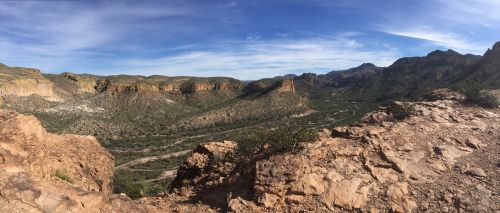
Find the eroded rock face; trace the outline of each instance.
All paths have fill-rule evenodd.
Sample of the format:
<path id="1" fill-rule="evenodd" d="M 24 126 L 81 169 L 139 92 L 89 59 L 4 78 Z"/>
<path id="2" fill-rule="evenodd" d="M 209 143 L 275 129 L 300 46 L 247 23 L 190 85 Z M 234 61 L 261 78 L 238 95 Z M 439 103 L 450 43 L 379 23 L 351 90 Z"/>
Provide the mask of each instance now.
<path id="1" fill-rule="evenodd" d="M 77 92 L 82 93 L 89 93 L 94 94 L 97 92 L 96 89 L 96 80 L 89 77 L 80 76 L 69 72 L 65 72 L 61 74 L 63 78 L 67 79 L 75 84 L 76 84 Z"/>
<path id="2" fill-rule="evenodd" d="M 2 110 L 0 113 L 0 133 L 1 141 L 0 148 L 4 162 L 2 166 L 4 170 L 13 171 L 26 172 L 36 177 L 46 179 L 53 179 L 57 170 L 69 176 L 76 187 L 86 191 L 98 191 L 106 193 L 110 193 L 110 181 L 113 171 L 114 159 L 97 141 L 94 137 L 90 136 L 64 135 L 58 135 L 47 133 L 38 120 L 33 117 L 21 115 L 12 111 Z"/>
<path id="3" fill-rule="evenodd" d="M 485 169 L 495 167 L 495 161 L 485 165 L 484 159 L 498 155 L 498 147 L 500 116 L 497 111 L 490 111 L 479 108 L 470 108 L 462 107 L 455 94 L 445 100 L 412 103 L 418 114 L 403 121 L 393 121 L 386 109 L 366 115 L 365 121 L 352 126 L 335 128 L 334 137 L 322 137 L 320 141 L 304 145 L 304 150 L 298 154 L 287 154 L 275 156 L 256 163 L 255 190 L 255 203 L 234 202 L 232 209 L 259 209 L 263 211 L 307 211 L 313 209 L 326 212 L 346 210 L 412 212 L 430 209 L 446 209 L 456 211 L 473 211 L 478 209 L 476 203 L 483 202 L 482 211 L 493 211 L 498 208 L 498 197 L 492 196 L 483 197 L 472 195 L 475 187 L 481 188 L 483 181 L 489 182 L 485 189 L 491 192 L 499 189 L 499 181 L 489 177 Z M 428 196 L 445 196 L 446 192 L 452 194 L 449 201 L 442 201 Z M 494 176 L 498 177 L 498 171 L 494 170 Z M 457 171 L 456 167 L 464 167 Z"/>
<path id="4" fill-rule="evenodd" d="M 295 93 L 295 87 L 294 80 L 292 78 L 288 78 L 281 81 L 278 85 L 276 89 L 276 91 L 281 92 L 288 92 Z"/>
<path id="5" fill-rule="evenodd" d="M 53 90 L 53 85 L 50 81 L 41 79 L 17 79 L 12 81 L 3 83 L 0 88 L 0 95 L 12 95 L 23 96 L 38 95 L 46 97 L 52 96 L 54 95 Z"/>
<path id="6" fill-rule="evenodd" d="M 244 85 L 240 82 L 221 82 L 213 83 L 197 82 L 195 83 L 187 83 L 182 86 L 182 91 L 186 93 L 191 93 L 203 91 L 209 91 L 213 90 L 220 91 L 230 90 L 237 89 L 241 89 Z"/>
<path id="7" fill-rule="evenodd" d="M 237 143 L 230 141 L 224 141 L 222 142 L 210 142 L 198 145 L 197 148 L 194 149 L 192 154 L 179 169 L 177 173 L 177 177 L 175 179 L 172 183 L 173 189 L 179 189 L 183 187 L 190 186 L 195 186 L 211 178 L 214 179 L 210 175 L 217 175 L 214 170 L 221 169 L 221 168 L 214 164 L 216 160 L 224 157 L 226 154 L 231 153 L 236 149 Z"/>
<path id="8" fill-rule="evenodd" d="M 462 105 L 463 97 L 447 90 L 433 92 L 433 101 L 423 101 L 409 104 L 415 108 L 416 114 L 404 120 L 396 120 L 392 118 L 390 108 L 382 108 L 378 111 L 368 114 L 360 123 L 323 131 L 319 140 L 313 143 L 303 144 L 303 150 L 297 153 L 282 154 L 259 160 L 249 165 L 232 165 L 222 171 L 223 164 L 210 164 L 209 156 L 196 151 L 191 158 L 186 161 L 184 169 L 197 168 L 196 182 L 179 182 L 181 187 L 192 188 L 194 197 L 208 203 L 199 194 L 226 196 L 227 203 L 216 203 L 221 208 L 237 212 L 293 212 L 310 211 L 325 212 L 360 211 L 383 212 L 418 212 L 430 210 L 447 211 L 477 211 L 490 212 L 498 209 L 499 198 L 491 193 L 499 190 L 498 170 L 492 169 L 498 166 L 500 115 L 498 110 L 489 110 Z M 252 193 L 241 196 L 244 189 Z M 200 191 L 199 185 L 209 186 Z M 209 170 L 204 169 L 207 165 L 211 165 Z"/>
<path id="9" fill-rule="evenodd" d="M 200 204 L 188 204 L 186 198 L 181 196 L 171 196 L 152 198 L 146 198 L 138 201 L 134 201 L 123 195 L 111 194 L 110 185 L 114 167 L 114 159 L 92 136 L 60 135 L 47 133 L 42 127 L 37 119 L 8 110 L 0 110 L 0 212 L 168 212 L 172 211 L 181 212 L 216 212 L 207 206 Z"/>
<path id="10" fill-rule="evenodd" d="M 0 82 L 0 96 L 9 95 L 26 96 L 35 95 L 39 95 L 45 97 L 54 97 L 53 83 L 41 75 L 40 70 L 28 68 L 19 68 L 21 67 L 13 68 L 4 66 L 0 68 L 0 73 L 1 77 Z"/>
<path id="11" fill-rule="evenodd" d="M 1 206 L 8 206 L 11 201 L 23 197 L 26 206 L 33 205 L 34 209 L 42 210 L 53 209 L 60 204 L 61 198 L 51 197 L 51 193 L 57 192 L 57 186 L 46 190 L 41 189 L 37 184 L 45 181 L 58 183 L 64 181 L 55 176 L 56 172 L 67 175 L 70 185 L 84 191 L 98 191 L 108 194 L 110 193 L 110 179 L 112 175 L 114 161 L 110 154 L 99 145 L 95 138 L 71 135 L 55 135 L 46 132 L 35 118 L 18 114 L 12 111 L 1 110 L 0 115 L 0 155 L 2 159 L 0 166 L 1 180 L 0 189 L 3 196 L 0 200 Z M 49 203 L 38 201 L 42 197 Z"/>
<path id="12" fill-rule="evenodd" d="M 107 79 L 100 79 L 96 81 L 96 87 L 97 92 L 115 92 L 121 93 L 125 92 L 140 93 L 161 92 L 178 93 L 194 93 L 204 91 L 218 91 L 235 90 L 243 88 L 243 83 L 236 81 L 232 82 L 224 81 L 212 83 L 206 82 L 191 82 L 184 80 L 188 82 L 181 81 L 169 83 L 170 82 L 159 82 L 151 81 L 137 82 L 133 81 L 129 82 L 128 81 L 124 82 Z"/>

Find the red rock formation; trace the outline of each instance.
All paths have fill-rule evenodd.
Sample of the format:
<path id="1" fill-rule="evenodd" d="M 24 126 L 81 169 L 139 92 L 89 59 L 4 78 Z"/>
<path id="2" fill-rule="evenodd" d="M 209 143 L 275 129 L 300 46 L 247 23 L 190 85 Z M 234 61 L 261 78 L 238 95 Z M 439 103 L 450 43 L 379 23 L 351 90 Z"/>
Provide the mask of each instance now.
<path id="1" fill-rule="evenodd" d="M 38 120 L 31 116 L 25 116 L 9 110 L 0 110 L 0 212 L 168 212 L 172 211 L 181 212 L 215 212 L 206 206 L 198 204 L 186 204 L 186 199 L 182 197 L 150 198 L 139 201 L 134 201 L 123 195 L 112 195 L 110 185 L 114 167 L 114 159 L 97 141 L 93 136 L 61 135 L 52 134 L 45 131 Z"/>
<path id="2" fill-rule="evenodd" d="M 230 82 L 226 82 L 210 83 L 200 82 L 197 82 L 193 83 L 188 83 L 183 86 L 184 87 L 183 91 L 186 93 L 191 93 L 203 91 L 209 91 L 213 90 L 218 91 L 223 91 L 237 89 L 241 89 L 243 85 L 241 82 L 234 82 L 236 83 Z"/>
<path id="3" fill-rule="evenodd" d="M 289 79 L 285 79 L 279 83 L 277 89 L 276 87 L 276 91 L 281 92 L 290 92 L 295 94 L 295 89 L 294 80 L 290 78 Z"/>

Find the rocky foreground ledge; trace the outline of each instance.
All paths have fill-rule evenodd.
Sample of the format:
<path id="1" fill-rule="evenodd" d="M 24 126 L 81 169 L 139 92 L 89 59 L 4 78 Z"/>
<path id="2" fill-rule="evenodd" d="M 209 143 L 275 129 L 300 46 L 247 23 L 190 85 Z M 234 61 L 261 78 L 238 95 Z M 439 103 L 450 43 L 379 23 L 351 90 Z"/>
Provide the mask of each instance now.
<path id="1" fill-rule="evenodd" d="M 385 212 L 389 211 L 402 212 L 494 212 L 500 210 L 500 109 L 488 110 L 465 104 L 461 95 L 443 91 L 434 94 L 429 100 L 410 103 L 417 113 L 403 120 L 395 120 L 389 107 L 369 114 L 360 122 L 354 125 L 321 131 L 319 141 L 304 144 L 299 152 L 276 155 L 266 159 L 244 164 L 235 164 L 216 160 L 235 149 L 236 144 L 228 141 L 203 144 L 193 151 L 193 155 L 180 168 L 171 194 L 133 201 L 124 196 L 110 194 L 110 180 L 114 163 L 111 155 L 101 147 L 93 136 L 55 135 L 46 132 L 35 118 L 18 114 L 12 111 L 0 110 L 0 212 L 212 212 L 223 211 L 246 212 L 335 212 L 344 211 Z"/>

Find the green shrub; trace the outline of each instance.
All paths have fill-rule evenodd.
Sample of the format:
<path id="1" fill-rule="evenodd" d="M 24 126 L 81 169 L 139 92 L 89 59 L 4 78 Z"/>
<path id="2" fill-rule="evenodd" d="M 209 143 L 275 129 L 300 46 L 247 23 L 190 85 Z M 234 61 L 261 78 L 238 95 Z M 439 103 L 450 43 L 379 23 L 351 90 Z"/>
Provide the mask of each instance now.
<path id="1" fill-rule="evenodd" d="M 70 176 L 66 174 L 61 170 L 57 169 L 55 172 L 55 176 L 61 179 L 62 180 L 63 180 L 70 183 L 74 183 L 74 182 Z"/>
<path id="2" fill-rule="evenodd" d="M 390 110 L 393 118 L 399 120 L 403 120 L 410 117 L 412 115 L 416 114 L 416 111 L 413 105 L 406 103 L 395 103 L 390 106 Z"/>
<path id="3" fill-rule="evenodd" d="M 318 135 L 315 129 L 289 128 L 283 128 L 268 132 L 260 131 L 246 135 L 241 135 L 230 140 L 238 141 L 238 148 L 234 154 L 226 156 L 225 159 L 231 161 L 247 160 L 253 158 L 266 157 L 285 152 L 296 151 L 300 142 L 312 142 L 318 139 Z"/>
<path id="4" fill-rule="evenodd" d="M 143 180 L 144 178 L 143 177 L 139 177 L 134 173 L 127 169 L 123 169 L 115 171 L 115 175 L 113 176 L 113 180 L 112 185 L 113 193 L 118 193 L 116 194 L 123 193 L 125 194 L 129 197 L 133 199 L 137 199 L 141 197 L 144 190 L 145 190 L 145 186 L 142 181 L 135 181 L 138 179 Z"/>
<path id="5" fill-rule="evenodd" d="M 467 101 L 482 107 L 489 108 L 494 108 L 498 106 L 499 102 L 496 96 L 488 92 L 484 91 L 481 87 L 475 86 L 468 86 L 462 90 L 462 92 L 465 96 Z"/>

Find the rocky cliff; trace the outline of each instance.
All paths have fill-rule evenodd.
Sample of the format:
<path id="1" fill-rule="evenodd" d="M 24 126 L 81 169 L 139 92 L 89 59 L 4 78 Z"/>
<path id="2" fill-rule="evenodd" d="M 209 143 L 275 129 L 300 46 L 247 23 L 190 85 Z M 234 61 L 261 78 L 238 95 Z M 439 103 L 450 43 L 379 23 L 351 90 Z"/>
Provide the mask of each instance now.
<path id="1" fill-rule="evenodd" d="M 243 83 L 237 80 L 229 78 L 208 78 L 204 79 L 200 78 L 182 77 L 177 77 L 153 76 L 149 77 L 137 76 L 125 76 L 127 75 L 105 77 L 99 76 L 91 76 L 91 77 L 72 74 L 70 73 L 63 73 L 62 76 L 75 84 L 79 92 L 96 93 L 108 92 L 115 93 L 143 93 L 164 92 L 176 94 L 181 93 L 194 93 L 204 91 L 222 91 L 243 89 L 244 85 Z"/>
<path id="2" fill-rule="evenodd" d="M 122 198 L 112 197 L 107 197 L 111 192 L 110 183 L 113 173 L 114 161 L 111 155 L 104 149 L 100 145 L 95 138 L 90 136 L 58 135 L 47 133 L 42 127 L 38 120 L 33 117 L 19 114 L 13 111 L 0 110 L 0 212 L 55 212 L 78 211 L 90 208 L 102 207 L 106 209 L 114 209 L 111 205 L 106 208 L 105 203 L 109 202 L 114 203 L 114 199 L 120 204 Z"/>
<path id="3" fill-rule="evenodd" d="M 500 42 L 496 42 L 495 45 L 486 52 L 481 60 L 478 64 L 478 66 L 471 70 L 470 69 L 469 76 L 464 80 L 471 82 L 480 82 L 491 87 L 495 88 L 499 88 L 500 86 Z"/>
<path id="4" fill-rule="evenodd" d="M 80 76 L 72 73 L 66 72 L 61 74 L 63 78 L 67 79 L 67 80 L 76 85 L 77 91 L 77 92 L 84 93 L 88 93 L 95 94 L 97 91 L 97 83 L 95 79 L 90 77 Z"/>
<path id="5" fill-rule="evenodd" d="M 54 97 L 53 83 L 47 79 L 43 77 L 39 70 L 29 68 L 13 67 L 9 67 L 3 64 L 0 68 L 0 96 L 9 95 L 26 96 L 35 95 L 39 95 L 45 97 Z"/>
<path id="6" fill-rule="evenodd" d="M 288 78 L 283 80 L 277 84 L 276 91 L 280 92 L 280 93 L 284 92 L 288 92 L 295 93 L 295 87 L 294 80 L 292 78 Z"/>
<path id="7" fill-rule="evenodd" d="M 134 201 L 123 195 L 112 195 L 110 185 L 114 167 L 114 158 L 99 143 L 93 136 L 61 135 L 47 133 L 36 118 L 24 115 L 8 110 L 0 110 L 0 212 L 162 212 L 174 210 L 181 212 L 190 212 L 194 211 L 215 212 L 208 207 L 200 204 L 182 204 L 187 202 L 183 197 L 175 196 L 159 198 L 150 198 L 139 201 Z"/>
<path id="8" fill-rule="evenodd" d="M 246 94 L 264 94 L 269 93 L 274 91 L 277 93 L 282 93 L 289 92 L 295 94 L 295 87 L 294 78 L 275 77 L 275 78 L 262 79 L 257 81 L 252 82 L 245 87 L 245 90 Z"/>

